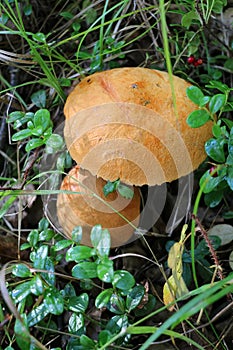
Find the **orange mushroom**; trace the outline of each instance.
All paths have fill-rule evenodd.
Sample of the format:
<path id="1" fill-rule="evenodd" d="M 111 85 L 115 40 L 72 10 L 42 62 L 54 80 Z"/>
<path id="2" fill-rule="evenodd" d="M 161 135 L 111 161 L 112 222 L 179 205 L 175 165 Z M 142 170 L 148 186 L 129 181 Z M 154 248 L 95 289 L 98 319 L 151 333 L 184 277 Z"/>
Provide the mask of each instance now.
<path id="1" fill-rule="evenodd" d="M 133 185 L 154 185 L 172 181 L 191 172 L 198 167 L 205 158 L 204 143 L 212 135 L 212 122 L 194 130 L 187 125 L 186 120 L 189 113 L 199 108 L 186 97 L 186 88 L 191 85 L 179 77 L 173 76 L 177 114 L 175 112 L 168 73 L 144 68 L 119 68 L 94 74 L 84 79 L 75 88 L 68 97 L 65 106 L 64 111 L 66 118 L 64 134 L 67 146 L 73 159 L 83 168 L 89 170 L 92 174 L 107 180 L 113 181 L 120 177 L 122 182 Z"/>
<path id="2" fill-rule="evenodd" d="M 186 89 L 191 85 L 179 77 L 173 76 L 175 100 L 172 92 L 168 73 L 144 68 L 118 68 L 107 71 L 96 73 L 83 79 L 74 89 L 68 97 L 65 105 L 64 112 L 66 118 L 64 132 L 65 139 L 68 150 L 80 169 L 90 172 L 89 177 L 93 176 L 101 185 L 105 182 L 101 179 L 113 181 L 120 179 L 123 183 L 135 186 L 150 185 L 158 185 L 172 181 L 190 173 L 198 167 L 205 158 L 204 143 L 212 135 L 212 123 L 208 122 L 202 127 L 195 129 L 190 128 L 186 122 L 187 116 L 198 107 L 187 98 Z M 78 217 L 85 223 L 88 218 L 88 227 L 105 222 L 105 218 L 92 214 L 92 211 L 79 204 L 77 198 Z M 62 195 L 58 199 L 59 210 L 58 214 L 60 222 L 66 232 L 70 232 L 69 217 L 75 217 L 76 213 L 68 210 L 66 214 L 62 208 L 70 197 Z M 122 244 L 122 239 L 125 243 L 133 232 L 130 226 L 126 224 L 127 232 L 121 227 L 116 230 L 117 234 L 112 235 L 113 245 Z M 138 209 L 139 196 L 136 190 L 135 197 L 131 204 Z M 67 188 L 67 183 L 76 188 L 73 181 L 65 179 L 61 188 Z M 138 216 L 134 214 L 129 220 L 134 220 Z M 118 228 L 118 219 L 122 223 L 122 218 L 120 217 L 116 220 Z M 72 207 L 71 201 L 68 207 Z M 113 226 L 111 221 L 111 232 Z M 59 211 L 63 210 L 63 215 Z"/>
<path id="3" fill-rule="evenodd" d="M 75 192 L 72 194 L 63 192 L 59 193 L 57 201 L 57 212 L 58 218 L 66 236 L 70 238 L 73 229 L 77 226 L 82 226 L 83 237 L 81 243 L 87 245 L 91 246 L 90 235 L 92 227 L 97 224 L 101 224 L 102 227 L 108 229 L 111 235 L 111 247 L 119 246 L 129 241 L 133 233 L 139 222 L 140 210 L 140 196 L 138 188 L 134 188 L 134 195 L 132 200 L 124 198 L 116 192 L 110 193 L 106 198 L 103 193 L 103 188 L 106 183 L 105 181 L 92 175 L 86 170 L 81 169 L 76 165 L 62 181 L 61 190 Z M 128 224 L 126 220 L 130 222 Z"/>

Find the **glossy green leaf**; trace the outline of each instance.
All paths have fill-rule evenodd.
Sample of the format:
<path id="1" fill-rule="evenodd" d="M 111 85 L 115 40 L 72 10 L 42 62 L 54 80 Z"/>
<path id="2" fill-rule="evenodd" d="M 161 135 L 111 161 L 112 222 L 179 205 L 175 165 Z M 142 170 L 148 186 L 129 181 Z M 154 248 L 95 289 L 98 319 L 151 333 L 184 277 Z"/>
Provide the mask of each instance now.
<path id="1" fill-rule="evenodd" d="M 74 246 L 76 247 L 71 247 L 66 253 L 66 261 L 73 261 L 78 262 L 81 260 L 87 259 L 91 257 L 93 254 L 93 249 L 89 247 L 85 246 Z"/>
<path id="2" fill-rule="evenodd" d="M 31 293 L 37 296 L 42 295 L 44 291 L 44 285 L 42 281 L 41 276 L 37 274 L 37 275 L 34 276 L 31 280 L 30 289 Z"/>
<path id="3" fill-rule="evenodd" d="M 97 272 L 98 278 L 104 282 L 108 283 L 112 282 L 114 273 L 113 261 L 108 259 L 109 258 L 104 258 L 106 259 L 101 260 L 99 264 L 98 262 L 97 268 Z"/>
<path id="4" fill-rule="evenodd" d="M 35 127 L 39 127 L 40 126 L 42 127 L 44 131 L 50 126 L 52 126 L 52 123 L 50 117 L 50 112 L 46 109 L 41 109 L 37 111 L 34 116 L 34 123 Z"/>
<path id="5" fill-rule="evenodd" d="M 54 286 L 56 281 L 55 274 L 54 275 L 55 270 L 54 263 L 51 257 L 46 257 L 45 260 L 44 268 L 46 272 L 44 272 L 41 274 L 45 281 L 50 285 Z"/>
<path id="6" fill-rule="evenodd" d="M 12 295 L 12 299 L 17 303 L 20 302 L 26 298 L 31 292 L 30 287 L 31 289 L 31 281 L 27 281 L 19 284 L 14 288 L 11 295 Z"/>
<path id="7" fill-rule="evenodd" d="M 191 113 L 187 118 L 187 120 L 186 120 L 188 125 L 193 128 L 197 128 L 202 126 L 211 119 L 210 115 L 208 111 L 204 109 L 199 109 L 201 110 L 196 110 Z"/>
<path id="8" fill-rule="evenodd" d="M 106 307 L 109 302 L 110 299 L 113 293 L 113 289 L 111 287 L 110 289 L 106 289 L 104 290 L 96 297 L 95 302 L 95 306 L 100 309 Z"/>
<path id="9" fill-rule="evenodd" d="M 227 169 L 227 173 L 226 180 L 228 184 L 228 185 L 233 192 L 233 166 L 229 166 Z"/>
<path id="10" fill-rule="evenodd" d="M 58 290 L 54 288 L 55 289 L 51 288 L 45 292 L 44 303 L 46 306 L 50 314 L 59 315 L 63 312 L 64 308 L 64 301 L 62 296 Z"/>
<path id="11" fill-rule="evenodd" d="M 82 228 L 81 226 L 77 226 L 72 230 L 71 237 L 72 237 L 72 241 L 77 242 L 75 243 L 80 243 L 82 238 Z"/>
<path id="12" fill-rule="evenodd" d="M 123 298 L 121 296 L 114 293 L 113 293 L 110 298 L 108 305 L 107 303 L 107 308 L 112 312 L 115 314 L 120 315 L 125 313 L 126 311 L 125 302 Z"/>
<path id="13" fill-rule="evenodd" d="M 118 288 L 122 290 L 130 290 L 135 284 L 135 280 L 133 276 L 130 272 L 123 270 L 118 270 L 114 272 L 114 277 L 112 283 L 115 288 Z"/>
<path id="14" fill-rule="evenodd" d="M 186 89 L 186 93 L 189 99 L 193 102 L 198 105 L 200 105 L 200 101 L 203 99 L 204 95 L 201 89 L 195 86 L 191 86 Z"/>
<path id="15" fill-rule="evenodd" d="M 225 162 L 225 153 L 224 148 L 226 141 L 223 139 L 216 139 L 212 138 L 205 142 L 205 150 L 208 156 L 210 157 L 217 162 L 221 163 Z"/>
<path id="16" fill-rule="evenodd" d="M 49 313 L 49 311 L 46 304 L 45 303 L 41 303 L 40 305 L 32 309 L 32 311 L 28 314 L 27 318 L 28 322 L 28 326 L 30 327 L 42 321 Z"/>
<path id="17" fill-rule="evenodd" d="M 12 141 L 19 141 L 29 137 L 33 134 L 32 133 L 30 129 L 25 129 L 21 130 L 13 135 L 12 137 Z"/>
<path id="18" fill-rule="evenodd" d="M 25 148 L 26 152 L 29 152 L 34 149 L 40 147 L 44 145 L 45 141 L 42 139 L 38 138 L 34 138 L 30 140 L 29 140 Z"/>
<path id="19" fill-rule="evenodd" d="M 211 176 L 211 175 L 208 169 L 202 176 L 199 182 L 201 187 L 204 186 L 203 189 L 203 193 L 209 193 L 216 189 L 216 188 L 223 180 L 224 179 L 220 176 Z M 205 182 L 205 186 L 204 184 Z"/>
<path id="20" fill-rule="evenodd" d="M 23 323 L 17 318 L 15 322 L 14 328 L 14 332 L 16 337 L 16 340 L 17 344 L 21 350 L 30 350 L 31 339 L 30 336 L 27 325 L 26 321 L 27 322 L 26 316 L 25 314 L 21 314 L 21 318 L 23 319 Z"/>
<path id="21" fill-rule="evenodd" d="M 100 256 L 105 257 L 103 256 L 108 256 L 109 254 L 111 243 L 111 237 L 109 231 L 106 229 L 102 229 L 101 225 L 95 225 L 92 229 L 91 231 L 91 235 L 90 236 L 93 247 L 97 250 L 97 254 Z"/>
<path id="22" fill-rule="evenodd" d="M 49 241 L 55 236 L 55 232 L 51 229 L 47 229 L 42 231 L 39 233 L 39 241 Z"/>
<path id="23" fill-rule="evenodd" d="M 118 334 L 123 330 L 124 330 L 128 327 L 129 323 L 128 318 L 126 315 L 118 315 L 114 316 L 110 319 L 105 328 L 105 329 L 110 331 L 113 334 Z"/>
<path id="24" fill-rule="evenodd" d="M 224 105 L 226 101 L 226 96 L 223 94 L 217 94 L 212 97 L 211 98 L 209 104 L 209 109 L 212 114 L 214 114 L 220 110 Z"/>
<path id="25" fill-rule="evenodd" d="M 203 239 L 202 239 L 195 249 L 195 258 L 197 259 L 201 259 L 207 255 L 211 254 L 210 253 L 209 248 L 206 241 Z M 220 247 L 221 243 L 221 239 L 217 236 L 211 236 L 210 234 L 209 238 L 212 245 L 215 250 L 216 250 Z"/>
<path id="26" fill-rule="evenodd" d="M 205 204 L 209 207 L 212 208 L 216 207 L 221 201 L 223 198 L 223 192 L 222 190 L 216 191 L 215 190 L 212 192 L 206 193 L 204 197 Z"/>
<path id="27" fill-rule="evenodd" d="M 29 268 L 29 267 L 24 264 L 17 264 L 13 266 L 12 270 L 12 274 L 13 274 L 18 277 L 27 277 L 31 276 L 31 272 Z"/>
<path id="28" fill-rule="evenodd" d="M 31 247 L 36 247 L 37 244 L 39 240 L 39 233 L 37 229 L 33 229 L 35 230 L 30 231 L 29 236 L 28 234 L 27 240 L 29 243 Z"/>
<path id="29" fill-rule="evenodd" d="M 86 310 L 88 306 L 89 301 L 89 297 L 87 293 L 82 293 L 81 295 L 77 296 L 72 296 L 69 298 L 67 306 L 69 310 L 79 313 L 84 313 Z"/>
<path id="30" fill-rule="evenodd" d="M 141 285 L 136 285 L 129 293 L 127 296 L 126 301 L 126 307 L 128 311 L 129 312 L 134 309 L 139 305 L 142 300 L 143 297 L 145 293 L 145 288 Z"/>
<path id="31" fill-rule="evenodd" d="M 105 197 L 109 196 L 107 195 L 113 192 L 118 188 L 120 181 L 120 179 L 117 180 L 112 182 L 110 181 L 106 181 L 108 182 L 104 185 L 103 189 L 103 192 L 105 196 Z"/>
<path id="32" fill-rule="evenodd" d="M 94 262 L 81 262 L 73 267 L 72 272 L 72 276 L 81 279 L 87 279 L 96 278 L 97 276 L 97 264 Z"/>
<path id="33" fill-rule="evenodd" d="M 10 113 L 8 118 L 6 119 L 7 123 L 12 123 L 20 119 L 22 119 L 25 115 L 25 113 L 21 111 L 15 111 Z"/>
<path id="34" fill-rule="evenodd" d="M 54 250 L 57 251 L 59 251 L 65 249 L 70 246 L 73 242 L 70 240 L 65 239 L 57 242 L 56 243 L 54 247 Z"/>
<path id="35" fill-rule="evenodd" d="M 39 269 L 44 269 L 45 267 L 45 261 L 48 255 L 48 245 L 41 245 L 36 252 L 34 263 L 34 268 Z"/>
<path id="36" fill-rule="evenodd" d="M 72 313 L 72 314 L 69 319 L 68 328 L 69 332 L 74 334 L 78 331 L 83 327 L 84 327 L 84 316 L 81 314 Z"/>

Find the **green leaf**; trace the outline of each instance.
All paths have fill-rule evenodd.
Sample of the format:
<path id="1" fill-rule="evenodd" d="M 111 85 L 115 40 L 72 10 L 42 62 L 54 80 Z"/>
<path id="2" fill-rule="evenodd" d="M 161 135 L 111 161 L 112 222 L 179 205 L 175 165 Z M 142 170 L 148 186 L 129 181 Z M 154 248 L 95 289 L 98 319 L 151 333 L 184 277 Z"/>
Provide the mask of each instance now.
<path id="1" fill-rule="evenodd" d="M 191 86 L 186 89 L 186 94 L 189 99 L 196 104 L 200 106 L 200 102 L 201 102 L 204 96 L 204 95 L 201 89 L 195 86 Z"/>
<path id="2" fill-rule="evenodd" d="M 112 335 L 110 331 L 108 330 L 104 330 L 100 331 L 100 332 L 98 336 L 98 344 L 101 348 L 102 347 L 108 342 L 109 342 L 112 337 Z"/>
<path id="3" fill-rule="evenodd" d="M 113 192 L 118 188 L 120 181 L 120 179 L 117 180 L 113 182 L 109 181 L 108 181 L 103 188 L 103 192 L 105 196 L 105 197 L 109 196 L 107 195 Z"/>
<path id="4" fill-rule="evenodd" d="M 210 157 L 217 162 L 222 163 L 226 162 L 225 161 L 225 156 L 224 147 L 226 142 L 225 140 L 221 138 L 217 139 L 212 138 L 205 142 L 205 150 L 208 156 Z"/>
<path id="5" fill-rule="evenodd" d="M 39 240 L 39 233 L 37 229 L 33 229 L 35 230 L 30 231 L 29 236 L 28 234 L 27 240 L 29 243 L 31 247 L 36 247 L 37 244 Z"/>
<path id="6" fill-rule="evenodd" d="M 30 4 L 28 4 L 23 7 L 23 11 L 26 17 L 27 16 L 28 16 L 32 14 L 32 5 Z"/>
<path id="7" fill-rule="evenodd" d="M 28 142 L 25 148 L 26 152 L 30 152 L 31 150 L 42 146 L 43 144 L 44 146 L 45 141 L 42 139 L 34 138 L 29 141 Z"/>
<path id="8" fill-rule="evenodd" d="M 123 330 L 124 330 L 128 327 L 129 323 L 128 318 L 126 315 L 117 316 L 119 315 L 115 316 L 113 316 L 107 324 L 105 328 L 105 329 L 110 331 L 113 334 L 118 334 Z"/>
<path id="9" fill-rule="evenodd" d="M 223 198 L 223 191 L 221 190 L 217 191 L 215 190 L 213 191 L 205 194 L 204 199 L 205 204 L 209 207 L 212 208 L 216 207 L 221 201 Z"/>
<path id="10" fill-rule="evenodd" d="M 85 246 L 74 246 L 76 247 L 72 247 L 67 251 L 66 256 L 66 261 L 73 261 L 78 262 L 81 260 L 87 259 L 91 257 L 92 257 L 93 253 L 93 249 L 89 247 Z"/>
<path id="11" fill-rule="evenodd" d="M 32 35 L 33 40 L 43 43 L 46 43 L 46 37 L 43 33 L 39 32 Z"/>
<path id="12" fill-rule="evenodd" d="M 12 141 L 19 141 L 29 137 L 33 134 L 32 133 L 30 129 L 23 129 L 25 130 L 21 130 L 13 135 L 12 137 Z"/>
<path id="13" fill-rule="evenodd" d="M 30 348 L 31 341 L 30 336 L 27 325 L 26 324 L 27 319 L 25 314 L 21 314 L 21 318 L 23 319 L 24 323 L 23 323 L 17 318 L 15 322 L 14 328 L 14 332 L 16 337 L 16 340 L 17 344 L 21 350 L 29 350 Z"/>
<path id="14" fill-rule="evenodd" d="M 25 115 L 25 113 L 21 111 L 15 111 L 10 113 L 8 118 L 6 119 L 7 123 L 12 123 L 23 118 Z"/>
<path id="15" fill-rule="evenodd" d="M 45 90 L 40 90 L 36 92 L 31 95 L 31 101 L 39 108 L 44 108 L 46 105 L 46 94 Z"/>
<path id="16" fill-rule="evenodd" d="M 223 181 L 223 177 L 221 176 L 216 176 L 216 177 L 211 175 L 209 171 L 208 169 L 202 176 L 199 182 L 201 188 L 205 182 L 205 185 L 203 189 L 203 193 L 209 193 L 215 190 L 216 190 L 217 186 Z"/>
<path id="17" fill-rule="evenodd" d="M 82 238 L 82 227 L 80 226 L 76 226 L 72 231 L 71 238 L 72 236 L 72 241 L 77 242 L 75 243 L 80 243 Z"/>
<path id="18" fill-rule="evenodd" d="M 227 68 L 227 69 L 232 71 L 233 73 L 233 59 L 231 58 L 227 59 L 224 63 L 224 67 Z"/>
<path id="19" fill-rule="evenodd" d="M 73 242 L 70 240 L 65 239 L 57 242 L 56 243 L 54 247 L 54 251 L 59 251 L 65 249 L 70 246 Z"/>
<path id="20" fill-rule="evenodd" d="M 97 264 L 94 262 L 81 262 L 73 267 L 72 272 L 72 276 L 81 279 L 87 279 L 96 278 L 97 276 Z"/>
<path id="21" fill-rule="evenodd" d="M 83 333 L 80 338 L 80 344 L 86 348 L 92 350 L 90 349 L 95 349 L 95 342 L 91 339 L 85 335 Z"/>
<path id="22" fill-rule="evenodd" d="M 31 273 L 29 267 L 24 264 L 16 264 L 18 265 L 14 265 L 12 269 L 12 274 L 13 274 L 18 277 L 27 277 L 31 276 Z"/>
<path id="23" fill-rule="evenodd" d="M 156 299 L 153 295 L 149 294 L 148 296 L 148 300 L 146 304 L 144 305 L 142 309 L 136 308 L 138 309 L 134 309 L 134 314 L 138 317 L 143 317 L 147 315 L 153 311 L 155 307 L 156 303 Z"/>
<path id="24" fill-rule="evenodd" d="M 123 270 L 118 270 L 114 272 L 114 277 L 112 283 L 114 287 L 123 290 L 130 290 L 135 284 L 135 280 L 133 276 L 130 272 Z"/>
<path id="25" fill-rule="evenodd" d="M 51 229 L 46 229 L 39 233 L 39 241 L 49 241 L 55 236 L 55 232 Z"/>
<path id="26" fill-rule="evenodd" d="M 106 307 L 109 302 L 111 297 L 113 293 L 113 289 L 111 287 L 110 289 L 106 289 L 104 290 L 96 297 L 95 302 L 95 306 L 100 309 Z"/>
<path id="27" fill-rule="evenodd" d="M 35 258 L 33 266 L 37 269 L 44 269 L 45 267 L 46 259 L 48 255 L 48 245 L 41 245 L 36 252 Z"/>
<path id="28" fill-rule="evenodd" d="M 45 281 L 50 285 L 54 286 L 55 284 L 55 273 L 54 275 L 55 269 L 54 264 L 52 258 L 50 257 L 46 257 L 45 262 L 44 268 L 46 271 L 41 274 Z"/>
<path id="29" fill-rule="evenodd" d="M 84 316 L 81 314 L 72 313 L 72 314 L 69 319 L 69 321 L 68 328 L 69 332 L 74 334 L 79 331 L 83 326 L 84 328 Z"/>
<path id="30" fill-rule="evenodd" d="M 233 190 L 233 166 L 229 166 L 227 169 L 227 174 L 226 179 L 227 183 L 231 190 Z"/>
<path id="31" fill-rule="evenodd" d="M 43 131 L 45 131 L 48 127 L 52 126 L 52 123 L 50 117 L 50 112 L 46 109 L 41 109 L 37 111 L 34 116 L 34 126 L 37 127 L 42 127 Z"/>
<path id="32" fill-rule="evenodd" d="M 38 275 L 34 276 L 31 280 L 31 284 L 30 287 L 31 293 L 37 296 L 42 295 L 42 294 L 44 290 L 44 286 L 40 275 L 36 274 Z"/>
<path id="33" fill-rule="evenodd" d="M 125 185 L 121 184 L 120 183 L 117 189 L 117 190 L 121 196 L 127 199 L 132 199 L 134 195 L 134 191 L 132 189 Z"/>
<path id="34" fill-rule="evenodd" d="M 125 303 L 124 299 L 120 296 L 114 293 L 113 293 L 110 298 L 108 305 L 107 303 L 107 308 L 112 312 L 119 315 L 124 314 L 126 310 L 125 309 Z"/>
<path id="35" fill-rule="evenodd" d="M 209 105 L 209 109 L 212 114 L 215 114 L 217 112 L 225 105 L 226 101 L 226 96 L 223 94 L 215 94 L 210 100 Z"/>
<path id="36" fill-rule="evenodd" d="M 101 225 L 96 225 L 92 228 L 91 233 L 90 237 L 93 246 L 96 250 L 98 255 L 102 257 L 110 255 L 109 254 L 111 243 L 111 237 L 109 231 L 106 229 L 102 229 Z"/>
<path id="37" fill-rule="evenodd" d="M 198 20 L 198 16 L 196 12 L 197 11 L 191 10 L 193 11 L 190 11 L 186 13 L 182 16 L 181 23 L 182 26 L 188 29 L 191 25 L 193 21 L 194 20 Z"/>
<path id="38" fill-rule="evenodd" d="M 114 271 L 113 262 L 113 261 L 107 258 L 102 260 L 101 261 L 97 266 L 97 272 L 98 278 L 104 282 L 108 283 L 112 282 L 113 278 Z"/>
<path id="39" fill-rule="evenodd" d="M 53 288 L 51 288 L 46 291 L 44 299 L 44 303 L 46 306 L 50 314 L 59 315 L 63 312 L 64 308 L 64 301 L 62 296 L 59 291 Z"/>
<path id="40" fill-rule="evenodd" d="M 69 310 L 73 311 L 77 313 L 84 313 L 86 310 L 88 306 L 89 301 L 89 297 L 87 293 L 82 293 L 81 295 L 77 296 L 72 296 L 69 298 L 67 306 Z"/>
<path id="41" fill-rule="evenodd" d="M 64 145 L 64 141 L 62 137 L 58 134 L 52 134 L 48 139 L 46 142 L 45 152 L 48 154 L 52 154 L 62 150 L 62 149 Z"/>
<path id="42" fill-rule="evenodd" d="M 145 288 L 141 285 L 137 285 L 131 290 L 127 296 L 126 301 L 126 308 L 128 309 L 128 313 L 129 312 L 134 309 L 139 305 L 142 300 L 143 297 L 145 293 Z"/>
<path id="43" fill-rule="evenodd" d="M 190 113 L 186 120 L 188 125 L 193 128 L 197 128 L 202 126 L 211 119 L 211 117 L 208 111 L 204 109 L 199 109 L 201 110 L 196 110 Z"/>
<path id="44" fill-rule="evenodd" d="M 28 322 L 28 326 L 31 327 L 38 323 L 46 317 L 49 313 L 49 311 L 46 304 L 45 303 L 41 303 L 41 304 L 33 309 L 32 310 L 28 315 L 27 318 Z"/>
<path id="45" fill-rule="evenodd" d="M 195 258 L 200 260 L 204 257 L 210 253 L 209 248 L 206 241 L 203 239 L 202 239 L 195 249 Z M 214 249 L 216 250 L 220 247 L 221 243 L 221 239 L 217 236 L 209 236 L 210 241 Z"/>
<path id="46" fill-rule="evenodd" d="M 31 281 L 27 281 L 20 284 L 15 287 L 12 292 L 12 298 L 16 303 L 20 302 L 26 298 L 31 292 L 30 287 L 31 289 Z"/>

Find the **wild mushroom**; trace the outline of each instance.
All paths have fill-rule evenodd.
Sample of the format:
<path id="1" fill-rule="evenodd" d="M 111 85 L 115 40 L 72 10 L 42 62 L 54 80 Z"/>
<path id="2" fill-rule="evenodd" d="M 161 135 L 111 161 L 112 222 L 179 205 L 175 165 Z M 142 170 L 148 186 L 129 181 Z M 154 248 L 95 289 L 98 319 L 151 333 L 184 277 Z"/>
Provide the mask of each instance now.
<path id="1" fill-rule="evenodd" d="M 102 227 L 108 229 L 111 235 L 111 247 L 119 246 L 129 241 L 133 233 L 134 229 L 138 225 L 140 212 L 140 196 L 138 188 L 134 188 L 134 195 L 132 201 L 124 198 L 114 191 L 105 197 L 103 193 L 103 188 L 106 183 L 105 181 L 92 175 L 86 170 L 81 169 L 76 165 L 62 181 L 61 190 L 74 192 L 72 194 L 63 192 L 59 193 L 57 201 L 57 213 L 59 222 L 63 229 L 66 236 L 70 238 L 72 230 L 77 226 L 82 226 L 83 237 L 81 243 L 87 245 L 91 246 L 90 235 L 92 227 L 97 224 L 101 224 Z M 126 222 L 125 218 L 130 222 Z"/>
<path id="2" fill-rule="evenodd" d="M 80 167 L 80 171 L 89 171 L 101 186 L 105 183 L 101 179 L 113 181 L 120 179 L 123 183 L 135 186 L 150 185 L 160 185 L 182 177 L 196 169 L 205 158 L 204 143 L 212 134 L 212 123 L 210 122 L 197 129 L 191 129 L 186 122 L 187 115 L 198 107 L 186 97 L 186 89 L 191 84 L 173 75 L 173 80 L 175 91 L 175 107 L 168 73 L 144 68 L 120 68 L 94 74 L 82 80 L 68 96 L 64 111 L 66 117 L 64 134 L 67 147 L 72 157 Z M 66 232 L 70 232 L 69 217 L 74 218 L 77 214 L 73 210 L 70 201 L 66 213 L 63 208 L 69 196 L 61 195 L 58 199 L 58 214 L 61 224 Z M 90 208 L 77 203 L 78 215 L 85 224 L 86 219 L 89 226 L 100 223 L 100 218 L 93 214 Z M 112 236 L 114 246 L 119 245 L 128 240 L 133 231 L 127 224 L 127 232 L 120 227 L 116 230 L 117 234 Z M 70 178 L 65 180 L 61 188 L 78 188 Z M 138 209 L 138 202 L 139 196 L 136 191 L 135 202 L 130 203 Z M 131 218 L 126 216 L 131 221 L 138 216 L 134 214 Z"/>
<path id="3" fill-rule="evenodd" d="M 169 182 L 188 174 L 195 170 L 205 158 L 204 143 L 211 135 L 212 122 L 194 130 L 187 125 L 186 120 L 189 113 L 199 108 L 186 97 L 186 88 L 191 85 L 179 77 L 173 76 L 177 115 L 174 106 L 168 73 L 144 68 L 119 68 L 94 74 L 84 79 L 76 86 L 67 99 L 64 110 L 66 118 L 64 134 L 68 149 L 73 159 L 83 168 L 89 170 L 92 174 L 107 180 L 113 181 L 119 178 L 127 184 L 140 186 L 144 184 L 153 185 Z"/>

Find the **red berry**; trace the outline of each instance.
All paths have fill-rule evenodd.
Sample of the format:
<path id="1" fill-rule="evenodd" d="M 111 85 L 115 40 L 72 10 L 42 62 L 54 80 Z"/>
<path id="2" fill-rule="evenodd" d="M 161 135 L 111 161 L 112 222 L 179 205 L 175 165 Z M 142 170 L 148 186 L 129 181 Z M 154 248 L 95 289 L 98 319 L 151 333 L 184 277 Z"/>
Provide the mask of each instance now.
<path id="1" fill-rule="evenodd" d="M 195 68 L 196 67 L 199 66 L 203 64 L 203 60 L 200 58 L 198 58 L 194 63 Z"/>
<path id="2" fill-rule="evenodd" d="M 194 56 L 192 55 L 188 57 L 187 62 L 189 64 L 194 64 L 195 60 L 196 61 Z"/>

